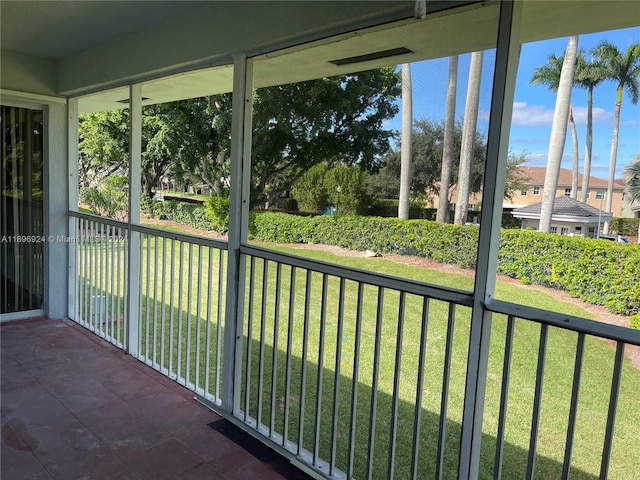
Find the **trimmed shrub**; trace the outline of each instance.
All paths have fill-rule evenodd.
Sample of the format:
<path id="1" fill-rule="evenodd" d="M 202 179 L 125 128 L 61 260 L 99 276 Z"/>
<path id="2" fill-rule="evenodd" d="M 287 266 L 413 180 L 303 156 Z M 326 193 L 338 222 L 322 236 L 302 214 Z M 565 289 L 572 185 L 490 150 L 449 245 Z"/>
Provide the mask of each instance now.
<path id="1" fill-rule="evenodd" d="M 565 291 L 589 303 L 603 305 L 612 312 L 630 315 L 640 311 L 640 248 L 634 245 L 626 245 L 580 237 L 571 237 L 520 230 L 502 230 L 498 272 L 517 279 L 526 284 L 533 283 Z M 464 268 L 475 268 L 478 228 L 474 226 L 457 226 L 421 220 L 400 220 L 391 218 L 332 216 L 303 217 L 265 211 L 252 213 L 250 233 L 257 240 L 281 243 L 318 243 L 340 246 L 355 250 L 367 250 L 422 256 L 438 262 L 457 265 Z"/>
<path id="2" fill-rule="evenodd" d="M 640 330 L 640 313 L 636 313 L 630 317 L 630 328 Z"/>
<path id="3" fill-rule="evenodd" d="M 209 197 L 205 203 L 207 213 L 211 224 L 211 228 L 224 235 L 228 231 L 229 225 L 229 209 L 230 201 L 228 195 L 216 195 L 216 196 Z"/>
<path id="4" fill-rule="evenodd" d="M 203 205 L 188 203 L 177 201 L 152 201 L 144 206 L 143 212 L 151 218 L 156 218 L 162 220 L 168 220 L 187 225 L 200 230 L 212 230 L 213 228 L 206 209 Z"/>

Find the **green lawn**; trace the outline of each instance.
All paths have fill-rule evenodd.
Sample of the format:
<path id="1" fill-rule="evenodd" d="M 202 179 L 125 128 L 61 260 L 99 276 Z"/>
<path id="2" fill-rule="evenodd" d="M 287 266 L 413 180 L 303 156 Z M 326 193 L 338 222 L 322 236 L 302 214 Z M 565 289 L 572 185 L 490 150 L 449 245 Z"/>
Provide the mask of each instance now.
<path id="1" fill-rule="evenodd" d="M 352 466 L 356 479 L 366 476 L 376 334 L 377 288 L 364 286 L 361 325 L 356 320 L 358 285 L 345 281 L 343 318 L 339 321 L 340 280 L 327 277 L 323 350 L 319 350 L 323 275 L 312 273 L 307 331 L 306 382 L 302 389 L 301 381 L 305 304 L 306 270 L 296 270 L 292 324 L 289 330 L 291 268 L 282 266 L 279 291 L 276 287 L 277 267 L 270 262 L 263 290 L 263 262 L 256 259 L 253 291 L 247 279 L 246 289 L 241 404 L 254 419 L 260 414 L 262 423 L 283 433 L 286 410 L 288 438 L 297 442 L 302 412 L 302 446 L 322 458 L 329 460 L 335 450 L 335 465 L 342 470 L 348 469 L 355 356 L 359 355 L 355 417 L 355 455 Z M 202 388 L 215 388 L 218 335 L 224 335 L 217 321 L 225 312 L 218 307 L 218 291 L 219 253 L 182 246 L 183 270 L 179 272 L 180 243 L 143 241 L 141 351 L 167 369 L 170 362 L 175 373 Z M 577 334 L 550 327 L 548 342 L 535 478 L 559 478 L 563 456 Z M 585 353 L 571 479 L 598 477 L 614 354 L 612 347 L 594 338 L 587 338 Z M 507 419 L 503 478 L 523 478 L 526 468 L 540 326 L 520 319 L 516 322 Z M 429 307 L 419 450 L 420 479 L 434 476 L 447 330 L 448 304 L 431 300 Z M 394 478 L 407 478 L 410 470 L 423 300 L 407 294 L 402 333 Z M 373 479 L 386 475 L 388 464 L 400 294 L 385 290 L 379 352 L 377 407 L 372 462 Z M 636 450 L 640 420 L 640 373 L 625 360 L 609 479 L 635 479 L 639 464 Z M 447 412 L 447 436 L 444 478 L 456 478 L 469 330 L 470 308 L 456 307 Z M 506 318 L 494 315 L 486 400 L 481 478 L 492 478 L 506 323 Z M 405 266 L 383 259 L 340 257 L 318 251 L 278 248 L 285 252 L 347 266 L 469 290 L 473 280 L 463 276 Z M 498 282 L 499 298 L 517 303 L 526 295 L 528 304 L 590 318 L 590 314 L 547 294 Z M 291 355 L 290 376 L 286 378 L 288 341 Z M 322 389 L 321 401 L 317 406 L 315 400 L 319 384 Z M 249 357 L 250 392 L 245 390 Z M 174 290 L 169 292 L 173 257 Z M 355 350 L 355 337 L 360 331 L 360 351 Z M 213 274 L 209 301 L 208 280 L 210 268 Z M 317 424 L 321 433 L 316 440 L 313 432 Z M 338 394 L 333 397 L 337 371 Z M 331 423 L 335 407 L 337 423 Z M 203 278 L 198 297 L 198 278 Z M 249 309 L 249 291 L 254 295 Z M 252 328 L 247 328 L 250 311 Z M 212 349 L 207 357 L 207 340 Z M 340 359 L 335 356 L 339 344 Z"/>

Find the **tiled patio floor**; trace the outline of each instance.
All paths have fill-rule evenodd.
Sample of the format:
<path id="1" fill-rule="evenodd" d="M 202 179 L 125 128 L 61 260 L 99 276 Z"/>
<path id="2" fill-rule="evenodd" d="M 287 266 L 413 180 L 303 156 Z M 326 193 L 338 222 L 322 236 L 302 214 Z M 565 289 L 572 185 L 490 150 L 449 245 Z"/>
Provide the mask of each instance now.
<path id="1" fill-rule="evenodd" d="M 1 341 L 1 422 L 2 428 L 1 475 L 2 480 L 53 479 L 69 480 L 146 479 L 258 479 L 308 478 L 280 457 L 245 434 L 234 432 L 233 436 L 222 434 L 236 428 L 194 400 L 191 392 L 70 321 L 38 320 L 3 325 L 0 329 Z M 211 428 L 209 424 L 217 421 L 218 429 Z M 239 445 L 252 445 L 248 450 Z"/>

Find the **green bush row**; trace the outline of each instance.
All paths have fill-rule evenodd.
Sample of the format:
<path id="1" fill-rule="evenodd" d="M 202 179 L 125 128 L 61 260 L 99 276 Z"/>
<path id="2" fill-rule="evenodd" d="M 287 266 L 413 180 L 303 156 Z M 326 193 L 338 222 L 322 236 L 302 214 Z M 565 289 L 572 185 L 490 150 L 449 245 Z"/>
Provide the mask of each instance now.
<path id="1" fill-rule="evenodd" d="M 141 202 L 141 209 L 144 214 L 150 218 L 156 218 L 162 220 L 168 220 L 187 225 L 200 230 L 212 230 L 213 228 L 206 207 L 203 205 L 171 200 L 172 201 L 153 201 L 145 197 Z"/>
<path id="2" fill-rule="evenodd" d="M 630 315 L 640 310 L 640 247 L 593 239 L 563 236 L 522 230 L 502 230 L 498 272 L 526 283 L 538 284 L 566 291 L 570 294 L 587 302 L 604 306 L 613 312 Z M 474 226 L 457 226 L 422 220 L 402 221 L 394 218 L 329 216 L 303 217 L 266 211 L 252 213 L 249 233 L 256 240 L 281 243 L 317 243 L 340 246 L 356 250 L 368 250 L 420 256 L 444 263 L 457 265 L 464 268 L 475 268 L 478 228 Z"/>
<path id="3" fill-rule="evenodd" d="M 618 235 L 637 235 L 640 222 L 640 218 L 629 218 L 613 217 L 610 223 L 610 233 Z"/>

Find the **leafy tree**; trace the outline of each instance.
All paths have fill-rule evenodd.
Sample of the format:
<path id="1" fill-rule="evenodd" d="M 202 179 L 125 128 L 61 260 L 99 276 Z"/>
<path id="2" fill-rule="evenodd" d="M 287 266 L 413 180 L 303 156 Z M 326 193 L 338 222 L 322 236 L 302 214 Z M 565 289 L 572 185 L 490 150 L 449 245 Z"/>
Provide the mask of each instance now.
<path id="1" fill-rule="evenodd" d="M 380 69 L 340 76 L 265 88 L 258 91 L 254 100 L 252 161 L 253 165 L 252 200 L 256 203 L 272 200 L 282 192 L 290 189 L 301 176 L 313 166 L 328 160 L 349 165 L 358 165 L 366 169 L 379 168 L 380 156 L 388 150 L 393 133 L 384 127 L 384 121 L 394 117 L 398 111 L 395 101 L 400 94 L 400 77 L 392 66 Z"/>
<path id="2" fill-rule="evenodd" d="M 78 128 L 79 132 L 79 162 L 78 171 L 80 188 L 87 187 L 101 182 L 106 178 L 116 174 L 122 175 L 126 172 L 128 161 L 128 110 L 113 110 L 84 115 L 80 116 Z"/>
<path id="3" fill-rule="evenodd" d="M 582 188 L 580 200 L 586 203 L 589 190 L 591 163 L 592 147 L 593 113 L 593 90 L 597 86 L 604 80 L 606 73 L 604 66 L 599 60 L 587 60 L 583 51 L 578 53 L 576 64 L 576 69 L 574 79 L 575 85 L 579 86 L 587 90 L 587 126 Z"/>
<path id="4" fill-rule="evenodd" d="M 548 87 L 550 91 L 556 93 L 558 89 L 564 61 L 564 55 L 558 56 L 552 53 L 548 56 L 547 63 L 536 68 L 533 73 L 530 82 L 535 85 L 544 85 Z M 571 103 L 569 103 L 568 110 L 568 120 L 572 138 L 572 150 L 573 156 L 572 175 L 571 198 L 577 198 L 577 193 L 579 170 L 579 157 L 577 131 L 573 114 L 573 108 Z M 576 81 L 575 77 L 571 84 Z"/>
<path id="5" fill-rule="evenodd" d="M 626 165 L 623 171 L 623 176 L 625 183 L 625 193 L 626 199 L 629 204 L 640 203 L 640 154 L 639 152 L 630 163 Z"/>
<path id="6" fill-rule="evenodd" d="M 424 119 L 419 119 L 414 122 L 412 151 L 413 149 L 411 188 L 415 198 L 425 194 L 429 196 L 437 194 L 440 190 L 440 184 L 443 155 L 444 134 L 445 128 L 442 122 L 437 123 Z M 389 188 L 393 187 L 395 178 L 395 185 L 399 185 L 400 161 L 399 151 L 391 151 L 382 158 L 383 166 L 378 175 L 374 175 L 370 183 L 381 184 L 388 182 Z M 480 133 L 476 132 L 474 152 L 474 159 L 472 164 L 471 187 L 471 192 L 480 192 L 486 152 L 485 140 Z M 462 126 L 457 122 L 454 127 L 453 150 L 453 169 L 447 191 L 458 182 L 458 167 L 460 160 L 460 156 L 462 137 Z M 398 192 L 397 187 L 393 196 L 397 198 Z"/>
<path id="7" fill-rule="evenodd" d="M 521 191 L 527 188 L 527 182 L 531 179 L 524 175 L 520 167 L 526 163 L 527 151 L 517 154 L 509 152 L 507 160 L 505 186 L 504 193 L 504 197 L 512 202 L 514 193 Z"/>
<path id="8" fill-rule="evenodd" d="M 292 190 L 292 196 L 297 201 L 299 210 L 306 212 L 321 213 L 326 206 L 329 200 L 325 183 L 327 172 L 327 165 L 323 163 L 313 167 L 302 176 L 295 185 Z"/>
<path id="9" fill-rule="evenodd" d="M 615 176 L 620 117 L 620 113 L 624 91 L 626 90 L 630 97 L 632 104 L 637 104 L 640 92 L 640 43 L 633 43 L 623 54 L 615 45 L 605 41 L 594 47 L 593 54 L 603 63 L 606 73 L 606 78 L 617 83 L 614 123 L 610 160 L 606 205 L 606 210 L 610 212 L 612 205 L 612 195 Z M 604 234 L 608 233 L 609 224 L 605 221 Z"/>
<path id="10" fill-rule="evenodd" d="M 370 200 L 366 192 L 367 179 L 368 173 L 357 166 L 348 166 L 340 164 L 328 171 L 324 184 L 330 201 L 337 209 L 338 214 L 343 215 L 356 215 L 365 213 Z"/>
<path id="11" fill-rule="evenodd" d="M 128 208 L 128 178 L 123 176 L 109 176 L 97 187 L 83 187 L 80 191 L 80 201 L 88 205 L 93 212 L 101 216 L 121 220 L 126 220 Z"/>

